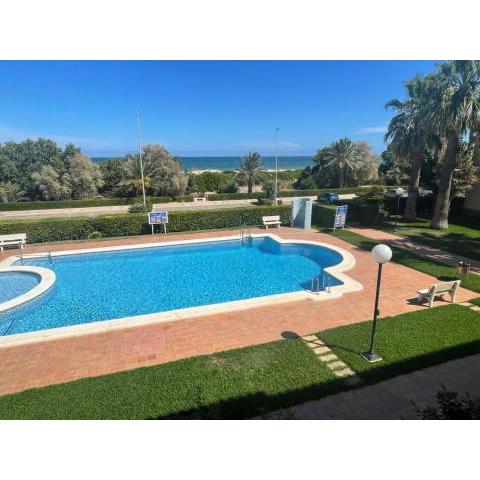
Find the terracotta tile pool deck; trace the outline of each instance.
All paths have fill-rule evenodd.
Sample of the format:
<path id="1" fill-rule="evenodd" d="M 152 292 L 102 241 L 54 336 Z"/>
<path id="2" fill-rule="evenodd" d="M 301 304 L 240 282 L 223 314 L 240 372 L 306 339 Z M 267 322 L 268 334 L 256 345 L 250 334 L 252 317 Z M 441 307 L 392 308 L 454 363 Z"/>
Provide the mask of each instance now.
<path id="1" fill-rule="evenodd" d="M 312 230 L 299 230 L 282 227 L 271 231 L 286 239 L 302 239 L 333 244 L 351 252 L 356 260 L 356 266 L 345 274 L 362 283 L 364 291 L 344 294 L 341 298 L 317 302 L 306 300 L 252 308 L 235 312 L 212 314 L 199 317 L 90 334 L 55 340 L 49 340 L 25 345 L 0 347 L 0 394 L 6 394 L 31 388 L 70 381 L 85 377 L 102 375 L 203 354 L 207 354 L 282 339 L 282 333 L 291 332 L 303 335 L 340 325 L 369 320 L 372 314 L 376 277 L 376 266 L 369 253 L 331 236 Z M 416 296 L 416 291 L 438 281 L 433 277 L 394 263 L 389 263 L 384 267 L 380 308 L 382 317 L 428 308 L 408 301 Z M 118 245 L 123 245 L 224 236 L 238 233 L 238 229 L 229 231 L 215 231 L 184 234 L 131 237 L 118 239 L 29 246 L 24 253 L 67 250 Z M 478 296 L 474 293 L 460 288 L 457 301 L 462 302 Z M 0 260 L 18 252 L 13 249 L 0 253 Z M 261 233 L 265 230 L 253 229 L 253 233 Z M 437 301 L 439 306 L 447 302 Z"/>

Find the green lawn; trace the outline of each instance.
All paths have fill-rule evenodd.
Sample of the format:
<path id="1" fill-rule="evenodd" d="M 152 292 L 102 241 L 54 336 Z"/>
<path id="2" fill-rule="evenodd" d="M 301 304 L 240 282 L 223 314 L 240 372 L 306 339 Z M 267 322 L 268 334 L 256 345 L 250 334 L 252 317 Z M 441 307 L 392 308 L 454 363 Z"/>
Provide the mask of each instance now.
<path id="1" fill-rule="evenodd" d="M 464 356 L 480 353 L 480 315 L 466 307 L 456 304 L 438 308 L 429 308 L 421 311 L 379 320 L 376 338 L 376 350 L 383 360 L 377 363 L 368 363 L 359 355 L 368 349 L 372 322 L 365 322 L 320 332 L 319 335 L 328 346 L 346 363 L 368 383 L 377 382 L 388 378 Z"/>
<path id="2" fill-rule="evenodd" d="M 442 231 L 430 228 L 430 220 L 426 219 L 418 218 L 416 222 L 405 222 L 399 218 L 397 231 L 394 231 L 394 225 L 392 221 L 385 225 L 377 228 L 394 233 L 407 237 L 413 241 L 424 244 L 473 259 L 480 260 L 480 219 L 468 217 L 455 217 L 449 220 L 449 227 L 447 231 Z"/>
<path id="3" fill-rule="evenodd" d="M 343 388 L 343 384 L 335 380 L 333 373 L 319 361 L 308 346 L 300 339 L 288 339 L 267 344 L 210 355 L 191 358 L 161 365 L 46 387 L 0 397 L 0 419 L 127 419 L 170 418 L 245 418 L 312 399 Z"/>
<path id="4" fill-rule="evenodd" d="M 416 255 L 405 250 L 392 247 L 393 261 L 435 277 L 441 280 L 462 279 L 462 287 L 469 289 L 476 292 L 480 292 L 480 275 L 472 274 L 465 276 L 457 276 L 455 272 L 455 267 L 451 267 Z M 336 237 L 355 245 L 364 250 L 371 250 L 378 242 L 348 230 L 339 229 L 335 231 L 321 229 L 321 231 L 328 233 Z"/>
<path id="5" fill-rule="evenodd" d="M 194 418 L 247 418 L 321 397 L 347 388 L 343 381 L 335 379 L 332 373 L 299 338 L 289 339 L 212 355 L 202 356 L 106 376 L 86 379 L 0 397 L 0 419 L 109 419 Z M 318 334 L 332 349 L 368 383 L 374 382 L 460 357 L 480 352 L 480 314 L 460 305 L 450 305 L 378 320 L 377 350 L 385 360 L 374 364 L 367 363 L 359 354 L 368 348 L 371 328 L 371 321 L 323 331 Z"/>

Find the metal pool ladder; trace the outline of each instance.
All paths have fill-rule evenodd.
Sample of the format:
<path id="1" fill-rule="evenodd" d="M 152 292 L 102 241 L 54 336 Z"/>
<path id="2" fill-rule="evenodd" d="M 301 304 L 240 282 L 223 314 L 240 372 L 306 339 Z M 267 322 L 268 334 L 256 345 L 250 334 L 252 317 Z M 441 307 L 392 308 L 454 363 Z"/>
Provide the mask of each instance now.
<path id="1" fill-rule="evenodd" d="M 310 291 L 313 293 L 318 294 L 322 291 L 324 290 L 328 293 L 332 292 L 331 291 L 330 284 L 330 277 L 323 272 L 321 273 L 323 274 L 313 277 L 311 281 L 311 287 Z M 320 290 L 320 282 L 322 287 Z"/>
<path id="2" fill-rule="evenodd" d="M 247 228 L 246 225 L 242 225 L 241 229 L 240 230 L 240 235 L 241 243 L 243 244 L 246 242 L 244 241 L 250 242 L 252 237 L 251 228 Z"/>

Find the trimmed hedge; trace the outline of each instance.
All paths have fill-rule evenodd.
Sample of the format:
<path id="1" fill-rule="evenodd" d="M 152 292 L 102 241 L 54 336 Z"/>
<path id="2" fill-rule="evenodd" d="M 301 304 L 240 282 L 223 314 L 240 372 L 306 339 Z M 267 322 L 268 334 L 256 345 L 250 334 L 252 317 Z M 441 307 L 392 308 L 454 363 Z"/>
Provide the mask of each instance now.
<path id="1" fill-rule="evenodd" d="M 185 195 L 181 196 L 178 196 L 174 198 L 174 201 L 177 202 L 193 202 L 193 196 L 191 195 Z"/>
<path id="2" fill-rule="evenodd" d="M 51 201 L 30 201 L 20 202 L 0 203 L 0 211 L 32 210 L 92 207 L 129 205 L 143 201 L 141 197 L 110 197 L 108 198 L 100 198 L 73 200 Z M 334 192 L 340 194 L 347 194 L 351 193 L 360 194 L 366 194 L 371 189 L 368 187 L 353 187 L 351 188 L 331 188 L 304 190 L 287 190 L 278 192 L 278 198 L 287 197 L 316 196 L 322 193 Z M 249 193 L 236 193 L 221 193 L 208 195 L 209 200 L 214 201 L 265 198 L 264 192 Z M 179 202 L 193 202 L 193 195 L 184 195 L 173 198 L 167 197 L 149 197 L 150 203 L 166 203 L 174 201 Z M 395 187 L 385 187 L 390 189 Z"/>
<path id="3" fill-rule="evenodd" d="M 30 201 L 18 202 L 0 203 L 0 211 L 18 211 L 51 209 L 74 208 L 100 207 L 105 206 L 116 206 L 129 205 L 134 203 L 143 202 L 142 197 L 111 197 L 109 198 L 97 198 L 89 199 L 69 200 L 47 201 Z M 156 203 L 165 203 L 173 201 L 170 197 L 148 197 L 151 202 Z"/>
<path id="4" fill-rule="evenodd" d="M 340 205 L 348 205 L 348 209 L 346 223 L 358 222 L 363 225 L 366 226 L 374 225 L 377 220 L 381 203 L 382 202 L 375 199 L 354 199 L 341 201 Z M 332 204 L 314 203 L 312 207 L 312 224 L 328 228 L 333 228 L 336 208 L 338 205 Z"/>
<path id="5" fill-rule="evenodd" d="M 230 193 L 208 194 L 208 200 L 213 201 L 231 200 L 252 199 L 265 198 L 265 192 L 257 192 L 249 194 L 250 193 L 242 193 L 238 192 L 236 193 Z"/>
<path id="6" fill-rule="evenodd" d="M 147 234 L 151 231 L 146 214 L 133 213 L 131 214 L 121 214 L 92 217 L 76 217 L 18 220 L 14 220 L 0 222 L 0 234 L 26 232 L 28 243 L 36 243 L 86 239 L 96 237 L 117 237 Z M 169 223 L 167 228 L 169 232 L 178 232 L 230 228 L 240 227 L 241 225 L 254 226 L 262 223 L 262 216 L 280 215 L 282 223 L 286 224 L 290 223 L 291 210 L 290 206 L 258 206 L 227 209 L 192 211 L 175 211 L 169 212 Z"/>

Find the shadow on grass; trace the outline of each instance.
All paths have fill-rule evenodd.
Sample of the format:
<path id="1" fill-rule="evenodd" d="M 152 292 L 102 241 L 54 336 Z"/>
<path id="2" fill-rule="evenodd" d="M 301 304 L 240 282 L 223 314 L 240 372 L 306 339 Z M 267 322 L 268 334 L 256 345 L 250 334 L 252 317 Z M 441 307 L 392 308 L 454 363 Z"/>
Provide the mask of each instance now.
<path id="1" fill-rule="evenodd" d="M 331 380 L 321 384 L 313 385 L 300 389 L 292 390 L 278 394 L 270 395 L 263 392 L 259 392 L 201 406 L 197 408 L 187 410 L 164 416 L 152 417 L 148 419 L 192 420 L 199 419 L 244 419 L 258 417 L 264 417 L 270 412 L 286 408 L 348 389 L 344 382 L 340 380 Z"/>
<path id="2" fill-rule="evenodd" d="M 356 372 L 366 384 L 371 384 L 401 375 L 409 373 L 456 359 L 480 353 L 480 341 L 477 340 L 459 345 L 412 357 L 389 363 L 388 359 L 384 359 L 385 364 L 381 362 L 369 365 L 365 364 L 365 369 L 361 371 Z M 348 348 L 338 344 L 325 342 L 327 346 L 337 351 L 341 357 L 341 351 L 351 354 L 360 356 L 364 348 Z"/>
<path id="3" fill-rule="evenodd" d="M 341 379 L 334 379 L 317 384 L 272 395 L 260 392 L 208 404 L 202 397 L 202 391 L 198 391 L 198 403 L 200 407 L 177 412 L 168 415 L 150 417 L 149 419 L 241 419 L 258 417 L 266 418 L 267 414 L 276 410 L 287 409 L 292 406 L 358 387 L 348 385 Z M 363 386 L 375 383 L 452 360 L 479 353 L 480 349 L 480 341 L 474 341 L 468 343 L 382 365 L 382 363 L 365 365 L 365 370 L 356 372 L 363 381 Z M 341 356 L 341 351 L 360 356 L 364 348 L 350 349 L 338 344 L 326 344 L 331 348 L 335 348 Z M 299 338 L 295 332 L 282 332 L 283 337 L 289 339 Z"/>

